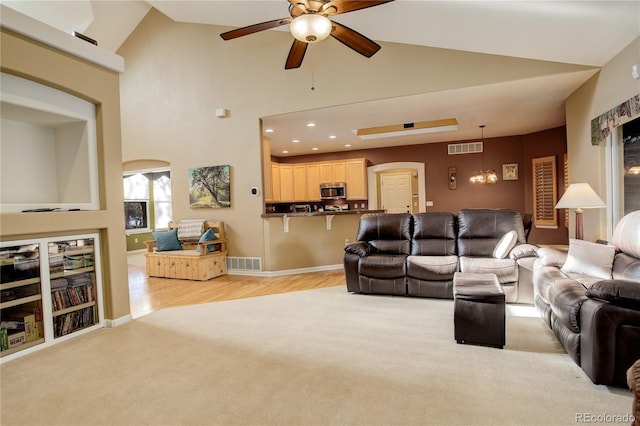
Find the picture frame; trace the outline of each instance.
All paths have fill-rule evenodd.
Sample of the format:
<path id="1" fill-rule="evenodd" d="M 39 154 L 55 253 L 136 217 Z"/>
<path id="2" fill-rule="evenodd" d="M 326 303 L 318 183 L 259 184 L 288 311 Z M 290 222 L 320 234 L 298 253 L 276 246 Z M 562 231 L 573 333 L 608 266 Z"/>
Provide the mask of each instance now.
<path id="1" fill-rule="evenodd" d="M 502 164 L 502 176 L 504 181 L 511 180 L 518 180 L 518 163 L 510 163 L 506 164 Z"/>
<path id="2" fill-rule="evenodd" d="M 230 189 L 231 182 L 230 179 L 230 165 L 223 165 L 221 166 L 215 166 L 192 168 L 189 169 L 189 201 L 191 209 L 200 208 L 231 208 Z"/>

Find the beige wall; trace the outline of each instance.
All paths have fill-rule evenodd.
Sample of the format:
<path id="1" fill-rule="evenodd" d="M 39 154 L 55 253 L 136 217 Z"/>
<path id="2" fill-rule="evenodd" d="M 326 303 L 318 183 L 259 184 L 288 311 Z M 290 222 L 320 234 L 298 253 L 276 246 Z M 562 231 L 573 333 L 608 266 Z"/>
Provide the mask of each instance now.
<path id="1" fill-rule="evenodd" d="M 90 211 L 41 213 L 5 213 L 0 216 L 0 235 L 3 241 L 51 236 L 68 235 L 90 232 L 99 232 L 101 236 L 101 252 L 103 256 L 103 278 L 106 319 L 118 319 L 130 313 L 124 232 L 123 209 L 122 168 L 120 122 L 119 75 L 113 72 L 42 45 L 8 31 L 1 30 L 1 71 L 25 78 L 65 91 L 96 104 L 100 198 L 100 211 Z"/>
<path id="2" fill-rule="evenodd" d="M 567 147 L 569 166 L 569 179 L 570 183 L 585 182 L 590 184 L 603 200 L 606 200 L 605 151 L 604 142 L 598 146 L 591 146 L 591 120 L 640 93 L 640 80 L 634 80 L 631 75 L 632 64 L 640 64 L 640 38 L 637 38 L 604 66 L 600 72 L 572 94 L 566 101 Z M 585 211 L 583 215 L 584 227 L 584 236 L 585 240 L 607 239 L 606 218 L 606 209 Z M 575 216 L 570 214 L 570 236 L 575 228 Z"/>
<path id="3" fill-rule="evenodd" d="M 126 71 L 121 78 L 123 161 L 153 158 L 170 162 L 171 166 L 174 220 L 200 217 L 226 221 L 229 255 L 265 258 L 267 252 L 279 250 L 260 216 L 263 210 L 263 197 L 251 197 L 249 191 L 252 186 L 262 186 L 260 117 L 343 104 L 493 83 L 565 72 L 581 71 L 591 68 L 580 66 L 389 43 L 382 43 L 382 50 L 370 59 L 364 58 L 332 39 L 309 47 L 301 69 L 284 71 L 284 62 L 291 43 L 290 33 L 269 31 L 225 42 L 218 35 L 230 28 L 224 27 L 173 22 L 153 8 L 117 53 L 125 58 Z M 191 210 L 188 203 L 188 168 L 224 164 L 231 165 L 232 193 L 232 208 L 215 210 Z M 215 108 L 228 108 L 229 117 L 215 118 Z M 315 90 L 311 91 L 312 71 Z"/>

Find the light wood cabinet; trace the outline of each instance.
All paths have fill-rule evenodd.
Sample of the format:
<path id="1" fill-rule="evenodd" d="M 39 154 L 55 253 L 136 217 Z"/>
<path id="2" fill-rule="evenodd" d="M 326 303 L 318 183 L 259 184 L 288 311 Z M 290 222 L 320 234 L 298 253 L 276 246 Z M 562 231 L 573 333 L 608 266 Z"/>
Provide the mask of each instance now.
<path id="1" fill-rule="evenodd" d="M 288 164 L 271 163 L 271 199 L 264 199 L 268 202 L 307 202 L 320 201 L 320 184 L 332 182 L 347 182 L 347 199 L 354 200 L 366 200 L 368 195 L 367 188 L 366 158 L 359 158 L 346 160 Z"/>
<path id="2" fill-rule="evenodd" d="M 294 192 L 294 181 L 293 166 L 290 164 L 280 164 L 280 202 L 291 202 L 295 201 Z"/>
<path id="3" fill-rule="evenodd" d="M 282 197 L 281 196 L 281 186 L 280 165 L 276 163 L 271 163 L 271 200 L 274 202 L 280 202 Z"/>
<path id="4" fill-rule="evenodd" d="M 309 201 L 320 201 L 320 191 L 319 187 L 320 183 L 320 164 L 306 164 L 306 199 Z"/>
<path id="5" fill-rule="evenodd" d="M 305 164 L 298 164 L 293 166 L 293 177 L 294 197 L 294 201 L 304 201 L 308 200 L 307 191 L 307 181 L 306 168 Z"/>
<path id="6" fill-rule="evenodd" d="M 367 199 L 368 194 L 367 191 L 367 182 L 366 159 L 355 159 L 345 161 L 346 171 L 347 193 L 347 199 L 352 200 L 360 200 Z"/>

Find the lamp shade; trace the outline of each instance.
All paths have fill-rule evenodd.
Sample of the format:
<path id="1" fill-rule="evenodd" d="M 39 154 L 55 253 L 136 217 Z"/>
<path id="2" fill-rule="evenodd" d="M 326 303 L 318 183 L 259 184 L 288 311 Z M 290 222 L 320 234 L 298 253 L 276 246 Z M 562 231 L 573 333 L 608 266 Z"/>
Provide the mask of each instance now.
<path id="1" fill-rule="evenodd" d="M 290 33 L 298 40 L 307 43 L 311 43 L 318 42 L 325 39 L 330 33 L 332 28 L 331 22 L 326 16 L 315 14 L 304 14 L 294 19 L 290 24 Z"/>
<path id="2" fill-rule="evenodd" d="M 607 207 L 601 199 L 591 187 L 588 183 L 574 183 L 569 186 L 555 207 L 556 209 L 569 208 L 582 209 Z"/>

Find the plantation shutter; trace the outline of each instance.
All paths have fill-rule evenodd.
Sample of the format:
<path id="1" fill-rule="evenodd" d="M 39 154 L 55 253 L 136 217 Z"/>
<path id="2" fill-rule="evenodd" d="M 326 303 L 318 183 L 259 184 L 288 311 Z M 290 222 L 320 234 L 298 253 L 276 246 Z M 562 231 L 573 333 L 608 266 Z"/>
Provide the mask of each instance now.
<path id="1" fill-rule="evenodd" d="M 557 216 L 555 208 L 557 201 L 556 156 L 548 156 L 532 159 L 533 180 L 534 226 L 541 228 L 557 228 Z"/>

